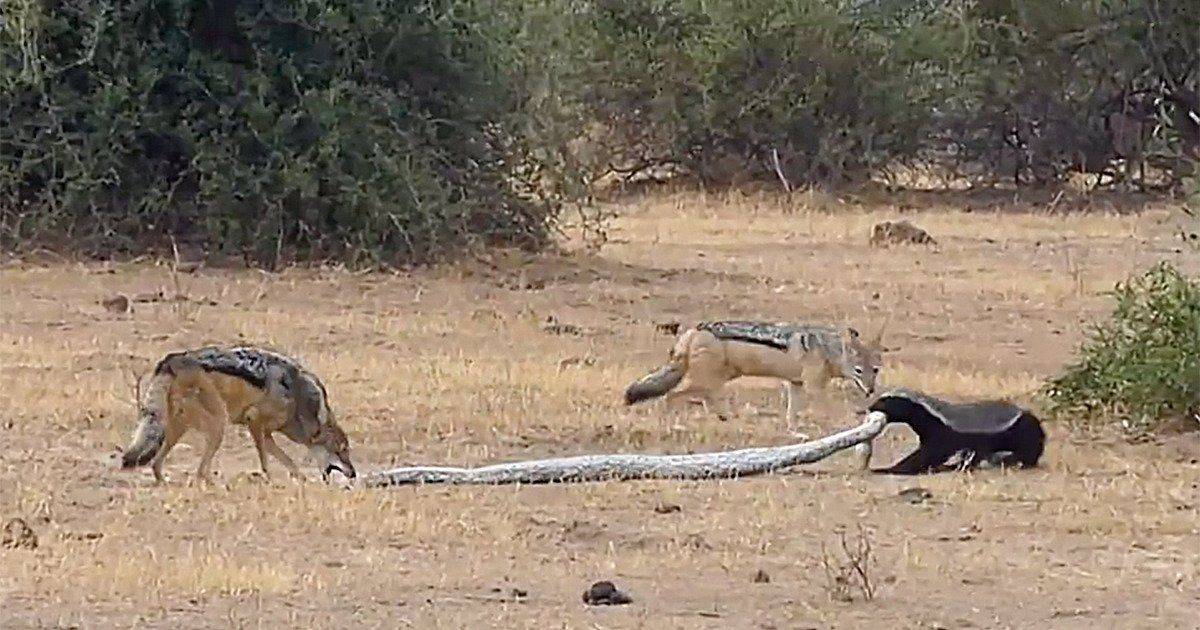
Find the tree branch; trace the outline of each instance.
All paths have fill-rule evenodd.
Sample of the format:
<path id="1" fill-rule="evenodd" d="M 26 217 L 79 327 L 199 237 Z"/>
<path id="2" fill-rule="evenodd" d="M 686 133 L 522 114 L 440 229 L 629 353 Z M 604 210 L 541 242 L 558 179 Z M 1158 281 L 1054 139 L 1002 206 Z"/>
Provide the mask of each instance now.
<path id="1" fill-rule="evenodd" d="M 776 148 L 772 148 L 771 152 L 772 164 L 776 174 L 784 188 L 785 192 L 790 193 L 792 192 L 792 186 L 791 184 L 784 174 L 781 165 L 778 152 Z"/>

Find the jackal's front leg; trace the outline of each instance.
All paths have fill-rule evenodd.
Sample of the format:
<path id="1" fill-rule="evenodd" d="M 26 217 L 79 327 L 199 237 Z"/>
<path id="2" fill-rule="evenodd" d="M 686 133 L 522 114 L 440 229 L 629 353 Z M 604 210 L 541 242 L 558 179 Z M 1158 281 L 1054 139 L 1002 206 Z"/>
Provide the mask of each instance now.
<path id="1" fill-rule="evenodd" d="M 289 455 L 275 442 L 270 432 L 263 432 L 263 443 L 267 450 L 286 467 L 292 478 L 296 479 L 302 477 L 299 468 Z"/>
<path id="2" fill-rule="evenodd" d="M 778 376 L 784 379 L 784 390 L 786 398 L 786 428 L 790 432 L 795 430 L 800 410 L 802 394 L 811 392 L 814 387 L 820 387 L 828 381 L 828 371 L 824 364 L 817 363 L 809 350 L 805 348 L 800 335 L 793 335 L 788 342 L 787 354 L 797 363 Z"/>
<path id="3" fill-rule="evenodd" d="M 788 431 L 792 431 L 795 427 L 797 418 L 799 414 L 800 399 L 803 388 L 802 383 L 792 382 L 784 382 L 784 387 L 786 398 L 786 427 Z"/>
<path id="4" fill-rule="evenodd" d="M 264 477 L 270 479 L 267 462 L 267 455 L 264 442 L 263 434 L 261 430 L 252 424 L 248 426 L 260 463 L 261 471 Z"/>

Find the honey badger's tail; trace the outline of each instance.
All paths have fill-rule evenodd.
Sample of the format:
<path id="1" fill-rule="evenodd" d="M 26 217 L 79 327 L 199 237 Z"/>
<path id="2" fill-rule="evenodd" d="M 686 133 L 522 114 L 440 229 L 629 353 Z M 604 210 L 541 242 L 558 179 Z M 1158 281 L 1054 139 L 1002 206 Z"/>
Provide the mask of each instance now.
<path id="1" fill-rule="evenodd" d="M 664 395 L 680 383 L 687 370 L 687 364 L 688 346 L 695 331 L 689 330 L 680 337 L 671 351 L 668 363 L 638 379 L 629 385 L 625 391 L 624 397 L 626 405 L 631 405 Z"/>
<path id="2" fill-rule="evenodd" d="M 200 367 L 194 361 L 180 354 L 170 354 L 158 363 L 145 391 L 138 402 L 140 422 L 133 433 L 130 444 L 122 451 L 121 464 L 122 469 L 130 469 L 150 464 L 162 446 L 165 435 L 165 422 L 167 411 L 167 396 L 172 381 L 180 372 Z"/>

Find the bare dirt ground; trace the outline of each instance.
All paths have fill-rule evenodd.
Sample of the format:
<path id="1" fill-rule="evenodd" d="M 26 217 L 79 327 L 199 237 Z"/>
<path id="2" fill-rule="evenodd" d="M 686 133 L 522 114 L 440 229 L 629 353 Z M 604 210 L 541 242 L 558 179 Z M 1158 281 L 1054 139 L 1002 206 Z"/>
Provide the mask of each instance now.
<path id="1" fill-rule="evenodd" d="M 937 198 L 873 201 L 682 194 L 621 203 L 623 214 L 601 252 L 535 257 L 514 254 L 400 276 L 296 269 L 276 275 L 205 269 L 173 279 L 166 266 L 9 262 L 0 275 L 0 519 L 24 518 L 37 538 L 37 548 L 0 548 L 0 627 L 293 627 L 1134 628 L 1196 628 L 1200 599 L 1200 442 L 1195 433 L 1135 446 L 1109 433 L 1052 425 L 1043 469 L 901 478 L 864 475 L 847 452 L 794 472 L 728 482 L 640 482 L 549 487 L 345 489 L 257 477 L 254 451 L 244 430 L 229 431 L 216 461 L 220 481 L 213 487 L 189 487 L 200 439 L 191 433 L 168 461 L 169 484 L 155 488 L 147 471 L 119 473 L 114 456 L 134 426 L 131 370 L 144 371 L 166 351 L 213 342 L 265 342 L 300 357 L 325 379 L 362 473 L 404 463 L 468 464 L 579 453 L 703 451 L 794 442 L 783 424 L 781 390 L 773 382 L 745 380 L 729 387 L 738 416 L 724 424 L 698 410 L 670 414 L 658 401 L 630 409 L 619 404 L 624 385 L 663 362 L 672 341 L 655 324 L 732 317 L 853 324 L 870 333 L 893 311 L 883 380 L 951 397 L 1008 396 L 1029 403 L 1041 381 L 1069 361 L 1085 322 L 1107 314 L 1112 283 L 1165 257 L 1196 273 L 1200 263 L 1176 236 L 1182 214 L 1155 204 L 1135 212 L 1051 213 L 1039 202 L 995 210 Z M 841 562 L 838 532 L 862 525 L 873 545 L 875 599 L 839 600 L 821 559 Z M 809 399 L 800 429 L 816 437 L 857 423 L 850 413 L 862 402 L 848 389 L 831 389 Z M 874 221 L 908 218 L 937 238 L 937 247 L 866 248 Z M 587 608 L 580 593 L 599 579 L 611 579 L 635 598 L 629 606 Z M 894 462 L 915 440 L 900 427 L 884 434 L 874 462 Z M 99 301 L 160 291 L 189 301 L 134 302 L 132 314 L 111 313 Z M 929 497 L 897 494 L 916 485 Z M 576 327 L 546 328 L 547 317 Z"/>

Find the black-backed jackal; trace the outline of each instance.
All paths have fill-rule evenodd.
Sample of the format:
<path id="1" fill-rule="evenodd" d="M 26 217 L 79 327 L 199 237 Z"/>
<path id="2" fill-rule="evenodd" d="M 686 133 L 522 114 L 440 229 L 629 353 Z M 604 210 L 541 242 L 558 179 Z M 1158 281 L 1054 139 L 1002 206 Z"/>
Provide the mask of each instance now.
<path id="1" fill-rule="evenodd" d="M 220 445 L 228 423 L 247 425 L 257 451 L 263 472 L 267 474 L 267 452 L 280 461 L 294 477 L 300 475 L 297 465 L 275 442 L 271 434 L 278 432 L 309 448 L 319 461 L 324 479 L 335 469 L 352 479 L 356 473 L 350 459 L 348 438 L 335 420 L 322 382 L 291 358 L 259 347 L 220 347 L 212 346 L 168 354 L 156 364 L 145 388 L 139 387 L 139 422 L 129 446 L 122 452 L 122 468 L 128 469 L 151 464 L 156 480 L 162 481 L 162 463 L 183 434 L 191 428 L 204 432 L 207 438 L 197 471 L 197 479 L 208 482 L 210 463 Z"/>
<path id="2" fill-rule="evenodd" d="M 883 328 L 872 341 L 864 341 L 856 330 L 848 327 L 843 330 L 823 326 L 743 321 L 702 322 L 681 334 L 670 352 L 668 364 L 628 385 L 624 401 L 629 405 L 666 394 L 669 405 L 683 399 L 698 398 L 722 420 L 728 418 L 728 410 L 717 394 L 726 383 L 742 376 L 772 377 L 784 380 L 787 396 L 787 424 L 792 427 L 798 412 L 801 387 L 824 387 L 833 378 L 849 379 L 868 397 L 874 390 L 881 365 Z"/>

